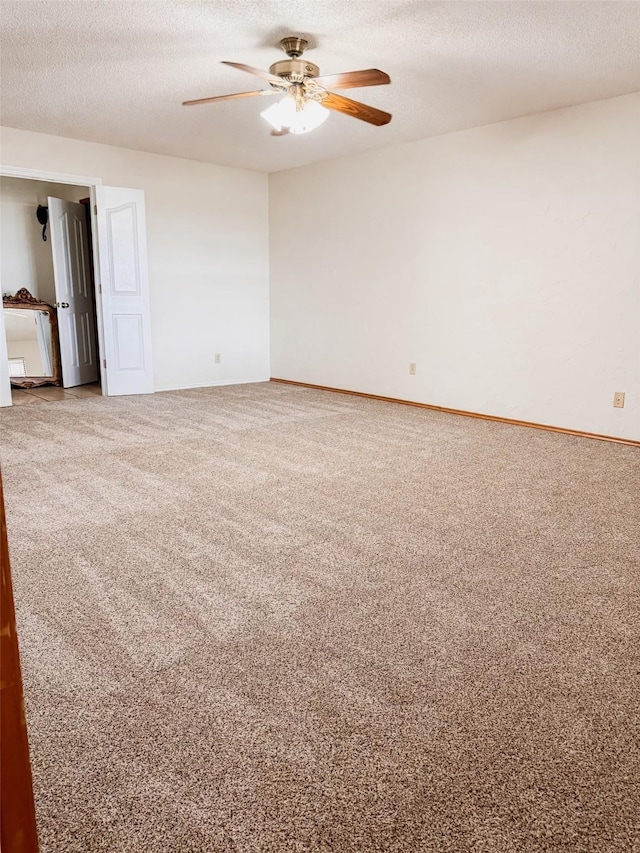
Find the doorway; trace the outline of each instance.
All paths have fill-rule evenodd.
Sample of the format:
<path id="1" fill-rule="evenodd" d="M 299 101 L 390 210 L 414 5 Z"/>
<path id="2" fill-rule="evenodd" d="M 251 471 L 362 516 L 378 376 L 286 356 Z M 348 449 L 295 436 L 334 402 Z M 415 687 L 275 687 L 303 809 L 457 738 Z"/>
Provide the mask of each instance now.
<path id="1" fill-rule="evenodd" d="M 102 394 L 108 396 L 147 394 L 154 392 L 151 340 L 145 204 L 144 192 L 140 189 L 104 186 L 100 178 L 89 178 L 12 166 L 0 165 L 0 176 L 55 184 L 57 194 L 46 199 L 60 199 L 60 184 L 82 189 L 84 199 L 89 188 L 89 204 L 84 206 L 89 215 L 89 225 L 83 248 L 93 259 L 91 266 L 94 275 L 92 288 L 87 275 L 84 297 L 90 289 L 95 310 L 79 303 L 74 307 L 71 300 L 58 293 L 56 313 L 67 311 L 67 318 L 75 316 L 74 323 L 66 319 L 66 326 L 77 330 L 77 341 L 91 341 L 97 332 L 97 363 Z M 5 329 L 5 311 L 0 310 L 0 406 L 11 405 L 11 388 Z M 71 245 L 70 234 L 76 227 L 67 216 L 61 240 Z M 72 389 L 75 379 L 65 383 Z M 65 316 L 60 325 L 64 334 Z M 3 291 L 8 289 L 7 283 L 3 280 Z M 58 265 L 54 251 L 54 268 Z M 80 384 L 87 378 L 80 376 Z M 75 257 L 73 248 L 69 257 Z M 85 321 L 77 320 L 84 315 Z"/>
<path id="2" fill-rule="evenodd" d="M 20 304 L 12 307 L 4 301 L 5 334 L 13 404 L 63 399 L 75 392 L 101 393 L 100 372 L 100 343 L 98 339 L 89 186 L 47 182 L 15 177 L 1 177 L 0 181 L 1 231 L 0 275 L 3 299 L 16 299 L 17 292 L 25 299 L 31 297 L 46 307 L 55 308 L 55 314 Z"/>

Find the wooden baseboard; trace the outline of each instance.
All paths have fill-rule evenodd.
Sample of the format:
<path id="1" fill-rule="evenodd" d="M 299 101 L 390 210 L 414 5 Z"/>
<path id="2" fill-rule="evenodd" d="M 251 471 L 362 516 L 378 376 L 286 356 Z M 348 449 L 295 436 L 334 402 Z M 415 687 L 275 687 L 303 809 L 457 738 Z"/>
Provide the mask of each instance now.
<path id="1" fill-rule="evenodd" d="M 554 426 L 478 413 L 396 398 L 308 383 L 272 377 L 271 382 L 360 397 L 380 401 L 388 402 L 422 408 L 429 410 L 479 419 L 542 430 L 580 437 L 606 441 L 632 446 L 640 448 L 640 441 L 570 429 Z"/>
<path id="2" fill-rule="evenodd" d="M 0 685 L 0 770 L 2 777 L 2 785 L 0 789 L 0 848 L 7 853 L 38 853 L 38 846 L 31 770 L 23 696 L 23 687 L 16 624 L 1 474 L 0 476 L 0 595 L 1 617 L 0 644 L 2 664 L 2 678 Z"/>

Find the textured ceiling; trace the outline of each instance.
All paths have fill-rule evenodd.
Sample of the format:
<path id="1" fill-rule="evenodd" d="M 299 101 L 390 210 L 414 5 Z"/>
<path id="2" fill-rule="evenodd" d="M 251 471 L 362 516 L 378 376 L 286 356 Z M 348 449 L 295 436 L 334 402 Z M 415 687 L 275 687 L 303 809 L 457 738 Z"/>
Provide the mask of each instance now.
<path id="1" fill-rule="evenodd" d="M 171 2 L 33 1 L 1 3 L 2 123 L 9 126 L 228 165 L 272 171 L 560 107 L 640 90 L 640 2 L 427 2 L 423 0 L 297 0 L 259 3 L 242 0 Z M 321 128 L 305 136 L 273 138 L 259 112 L 268 103 L 262 99 L 249 99 L 195 107 L 181 107 L 181 100 L 262 88 L 261 81 L 219 63 L 225 59 L 265 68 L 285 55 L 277 48 L 280 37 L 291 33 L 307 35 L 315 48 L 304 54 L 326 74 L 375 67 L 390 73 L 392 85 L 342 93 L 393 113 L 391 125 L 377 128 L 334 112 Z"/>

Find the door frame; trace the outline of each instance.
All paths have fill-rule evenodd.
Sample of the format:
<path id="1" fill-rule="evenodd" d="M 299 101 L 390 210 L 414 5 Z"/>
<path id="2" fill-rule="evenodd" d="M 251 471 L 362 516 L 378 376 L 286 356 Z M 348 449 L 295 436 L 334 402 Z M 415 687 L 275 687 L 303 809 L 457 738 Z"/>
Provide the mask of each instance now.
<path id="1" fill-rule="evenodd" d="M 55 183 L 84 186 L 89 187 L 92 240 L 94 289 L 98 334 L 98 353 L 102 394 L 108 395 L 108 383 L 105 366 L 104 343 L 104 333 L 98 250 L 96 200 L 96 186 L 103 184 L 102 178 L 76 175 L 9 165 L 0 164 L 0 177 L 9 177 Z M 0 388 L 0 403 L 8 395 L 8 405 L 11 405 L 11 394 L 9 378 L 7 374 L 7 381 L 1 383 L 9 387 Z M 4 338 L 4 314 L 1 315 L 0 333 Z"/>

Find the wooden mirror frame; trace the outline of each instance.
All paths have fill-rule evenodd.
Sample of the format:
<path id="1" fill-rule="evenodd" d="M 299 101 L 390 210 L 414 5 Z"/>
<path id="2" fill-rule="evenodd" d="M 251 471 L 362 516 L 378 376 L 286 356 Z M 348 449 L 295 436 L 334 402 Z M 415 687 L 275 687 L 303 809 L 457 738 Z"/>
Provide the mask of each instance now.
<path id="1" fill-rule="evenodd" d="M 43 385 L 61 385 L 61 366 L 58 333 L 57 313 L 54 307 L 33 297 L 26 288 L 22 288 L 13 296 L 3 296 L 2 303 L 4 308 L 38 310 L 49 315 L 51 330 L 52 354 L 52 376 L 38 376 L 10 377 L 11 386 L 19 388 L 31 388 Z"/>

